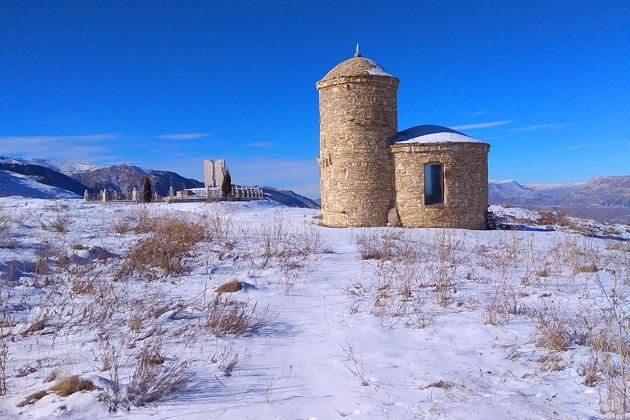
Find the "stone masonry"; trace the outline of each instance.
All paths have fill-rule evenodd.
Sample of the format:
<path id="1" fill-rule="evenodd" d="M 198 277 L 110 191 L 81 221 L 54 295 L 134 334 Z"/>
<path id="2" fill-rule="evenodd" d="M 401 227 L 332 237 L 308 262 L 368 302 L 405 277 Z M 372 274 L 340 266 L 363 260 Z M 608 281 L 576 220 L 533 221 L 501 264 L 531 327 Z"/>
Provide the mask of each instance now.
<path id="1" fill-rule="evenodd" d="M 488 201 L 488 182 L 487 159 L 489 145 L 485 143 L 438 143 L 434 144 L 409 144 L 391 145 L 394 156 L 396 201 L 401 224 L 406 227 L 437 227 L 483 229 L 486 225 Z M 424 182 L 424 165 L 428 163 L 442 163 L 444 170 L 444 200 L 443 204 L 425 205 L 424 200 L 425 187 Z"/>
<path id="2" fill-rule="evenodd" d="M 404 132 L 397 133 L 397 89 L 400 81 L 374 62 L 360 56 L 357 45 L 357 52 L 354 57 L 339 64 L 316 84 L 319 94 L 320 122 L 320 154 L 317 158 L 320 169 L 322 220 L 324 225 L 333 227 L 401 225 L 405 227 L 440 227 L 482 229 L 486 226 L 488 198 L 488 144 L 448 128 L 437 126 L 419 126 L 405 131 L 425 133 L 411 139 L 401 137 Z M 442 203 L 425 205 L 425 164 L 441 164 L 442 172 Z"/>
<path id="3" fill-rule="evenodd" d="M 317 83 L 320 100 L 320 152 L 319 161 L 321 181 L 323 225 L 336 227 L 357 226 L 384 226 L 387 222 L 388 208 L 394 197 L 393 183 L 392 156 L 387 143 L 397 135 L 397 95 L 398 79 L 390 75 L 366 73 L 376 64 L 359 55 L 338 65 Z"/>

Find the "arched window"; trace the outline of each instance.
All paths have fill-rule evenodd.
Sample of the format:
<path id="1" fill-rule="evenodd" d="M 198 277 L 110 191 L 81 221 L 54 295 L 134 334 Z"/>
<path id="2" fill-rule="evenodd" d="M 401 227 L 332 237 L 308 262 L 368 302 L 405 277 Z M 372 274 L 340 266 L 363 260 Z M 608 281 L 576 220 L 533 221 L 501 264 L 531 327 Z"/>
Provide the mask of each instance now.
<path id="1" fill-rule="evenodd" d="M 443 165 L 438 163 L 425 164 L 425 205 L 441 204 L 444 202 L 443 189 Z"/>

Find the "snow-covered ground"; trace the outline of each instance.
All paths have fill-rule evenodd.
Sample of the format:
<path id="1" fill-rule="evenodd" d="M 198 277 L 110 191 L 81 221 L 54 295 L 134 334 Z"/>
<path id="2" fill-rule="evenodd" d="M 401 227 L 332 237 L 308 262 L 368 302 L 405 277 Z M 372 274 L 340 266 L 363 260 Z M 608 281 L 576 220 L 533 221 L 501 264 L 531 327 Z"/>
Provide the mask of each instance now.
<path id="1" fill-rule="evenodd" d="M 574 232 L 580 224 L 558 219 L 522 209 L 491 207 L 498 219 L 531 228 L 527 230 L 472 231 L 441 229 L 335 229 L 318 226 L 317 211 L 284 207 L 268 202 L 113 205 L 90 205 L 78 200 L 44 200 L 0 197 L 0 367 L 6 378 L 6 395 L 0 398 L 0 418 L 46 418 L 58 416 L 76 419 L 122 417 L 147 418 L 279 419 L 390 418 L 507 419 L 598 418 L 611 416 L 623 384 L 610 368 L 629 375 L 628 306 L 624 292 L 629 283 L 630 247 L 628 225 L 590 225 L 591 234 L 616 238 L 603 239 Z M 190 227 L 203 233 L 181 259 L 182 274 L 163 275 L 164 269 L 141 264 L 134 256 L 150 248 L 159 230 L 163 246 L 152 250 L 154 261 Z M 63 397 L 49 389 L 72 374 L 92 382 L 95 387 Z M 241 291 L 219 295 L 213 290 L 234 280 L 244 283 Z M 244 326 L 244 334 L 227 333 L 211 321 L 225 314 L 220 323 Z"/>

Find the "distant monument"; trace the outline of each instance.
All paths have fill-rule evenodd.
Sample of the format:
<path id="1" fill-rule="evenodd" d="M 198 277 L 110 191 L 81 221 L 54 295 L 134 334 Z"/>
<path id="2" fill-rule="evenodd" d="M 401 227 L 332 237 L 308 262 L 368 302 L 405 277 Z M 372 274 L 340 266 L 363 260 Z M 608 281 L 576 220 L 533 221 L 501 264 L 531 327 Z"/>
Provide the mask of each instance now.
<path id="1" fill-rule="evenodd" d="M 216 180 L 216 186 L 221 187 L 223 183 L 223 180 L 226 174 L 228 169 L 224 159 L 218 159 L 216 162 L 215 172 Z"/>
<path id="2" fill-rule="evenodd" d="M 204 160 L 204 180 L 205 188 L 211 188 L 216 187 L 215 174 L 215 168 L 213 160 Z"/>
<path id="3" fill-rule="evenodd" d="M 211 188 L 217 187 L 221 187 L 224 177 L 227 172 L 227 166 L 224 159 L 217 159 L 216 162 L 212 160 L 204 160 L 204 183 L 206 189 Z"/>

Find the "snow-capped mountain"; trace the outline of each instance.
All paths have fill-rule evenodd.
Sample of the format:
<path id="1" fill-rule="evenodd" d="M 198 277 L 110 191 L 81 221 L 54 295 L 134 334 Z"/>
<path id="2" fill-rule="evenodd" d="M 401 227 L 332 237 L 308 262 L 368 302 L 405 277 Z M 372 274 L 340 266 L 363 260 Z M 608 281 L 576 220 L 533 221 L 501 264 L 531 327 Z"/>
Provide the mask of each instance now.
<path id="1" fill-rule="evenodd" d="M 553 208 L 568 213 L 598 219 L 622 222 L 630 221 L 630 176 L 594 177 L 586 183 L 548 184 L 520 184 L 515 181 L 489 181 L 489 204 L 495 204 L 514 205 L 535 208 Z"/>
<path id="2" fill-rule="evenodd" d="M 126 164 L 111 166 L 95 165 L 83 162 L 76 162 L 58 161 L 39 159 L 0 157 L 0 168 L 8 172 L 4 175 L 8 176 L 12 173 L 19 174 L 45 186 L 55 187 L 70 191 L 81 197 L 86 189 L 91 192 L 95 192 L 105 189 L 109 191 L 128 192 L 135 188 L 142 189 L 145 174 L 149 174 L 154 191 L 161 195 L 167 195 L 171 185 L 175 190 L 202 187 L 203 183 L 193 179 L 185 178 L 174 172 L 148 169 Z M 26 195 L 26 190 L 16 189 L 10 184 L 6 182 L 1 193 L 5 195 Z M 42 186 L 45 196 L 54 192 Z M 40 192 L 36 196 L 41 196 Z"/>
<path id="3" fill-rule="evenodd" d="M 185 178 L 174 172 L 150 169 L 128 164 L 109 166 L 96 165 L 88 163 L 26 158 L 13 158 L 0 156 L 0 196 L 22 196 L 36 198 L 81 198 L 86 189 L 90 192 L 96 192 L 104 189 L 108 191 L 128 192 L 135 188 L 142 190 L 145 175 L 148 174 L 151 180 L 153 190 L 163 196 L 167 195 L 171 186 L 175 191 L 203 187 L 203 183 L 194 179 Z M 307 208 L 320 208 L 317 203 L 292 191 L 278 189 L 271 187 L 263 187 L 266 196 L 287 206 Z"/>
<path id="4" fill-rule="evenodd" d="M 552 198 L 551 196 L 538 192 L 533 189 L 520 184 L 513 180 L 505 180 L 501 181 L 489 180 L 489 204 L 509 204 L 513 205 L 528 204 L 532 202 L 543 203 L 549 202 Z"/>

